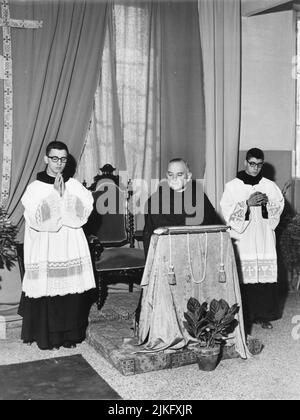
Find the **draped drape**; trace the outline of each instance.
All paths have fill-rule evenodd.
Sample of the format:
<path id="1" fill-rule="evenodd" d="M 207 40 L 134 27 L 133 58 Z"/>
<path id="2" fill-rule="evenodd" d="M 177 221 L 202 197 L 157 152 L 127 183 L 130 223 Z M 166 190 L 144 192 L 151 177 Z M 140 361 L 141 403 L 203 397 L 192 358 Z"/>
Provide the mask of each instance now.
<path id="1" fill-rule="evenodd" d="M 58 1 L 9 1 L 11 18 L 43 20 L 42 28 L 33 30 L 12 28 L 12 51 L 14 106 L 13 135 L 13 150 L 11 190 L 7 206 L 12 222 L 20 224 L 23 210 L 20 199 L 28 183 L 34 179 L 37 172 L 44 169 L 43 158 L 46 145 L 52 140 L 62 140 L 69 146 L 71 154 L 77 159 L 80 155 L 90 117 L 98 78 L 104 39 L 107 6 L 105 2 L 91 1 L 62 0 Z M 3 119 L 0 118 L 0 130 L 3 131 Z"/>
<path id="2" fill-rule="evenodd" d="M 147 181 L 165 176 L 167 164 L 170 158 L 181 157 L 188 160 L 195 177 L 203 177 L 205 161 L 205 125 L 203 77 L 197 1 L 153 2 L 124 1 L 111 7 L 108 29 L 98 90 L 95 96 L 95 103 L 85 148 L 78 169 L 78 179 L 85 180 L 90 183 L 100 167 L 107 162 L 111 163 L 118 169 L 125 169 L 131 179 L 141 178 Z"/>
<path id="3" fill-rule="evenodd" d="M 180 157 L 186 159 L 195 178 L 203 178 L 205 163 L 205 116 L 202 59 L 197 5 L 197 1 L 178 1 L 174 2 L 161 2 L 162 20 L 162 82 L 161 105 L 161 167 L 162 175 L 165 176 L 168 161 L 173 158 Z"/>
<path id="4" fill-rule="evenodd" d="M 198 4 L 203 61 L 206 117 L 206 159 L 205 182 L 206 190 L 213 205 L 218 209 L 221 196 L 223 192 L 225 183 L 236 176 L 238 160 L 240 124 L 241 67 L 241 29 L 240 0 L 198 0 Z"/>

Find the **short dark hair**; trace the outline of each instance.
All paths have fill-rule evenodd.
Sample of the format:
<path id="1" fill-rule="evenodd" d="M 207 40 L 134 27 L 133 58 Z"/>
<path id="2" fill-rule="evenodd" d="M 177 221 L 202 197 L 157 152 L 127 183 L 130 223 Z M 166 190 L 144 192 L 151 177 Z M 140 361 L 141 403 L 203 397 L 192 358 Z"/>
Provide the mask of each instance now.
<path id="1" fill-rule="evenodd" d="M 46 152 L 46 156 L 49 156 L 50 151 L 53 149 L 61 150 L 65 150 L 69 156 L 69 151 L 67 145 L 64 143 L 60 141 L 52 141 L 47 145 Z"/>
<path id="2" fill-rule="evenodd" d="M 246 155 L 246 160 L 250 160 L 248 159 L 253 158 L 264 160 L 264 154 L 262 150 L 257 148 L 252 148 L 250 149 L 249 149 Z"/>
<path id="3" fill-rule="evenodd" d="M 170 160 L 168 164 L 168 165 L 172 163 L 176 163 L 180 162 L 184 163 L 186 167 L 188 172 L 190 172 L 189 164 L 188 163 L 185 159 L 181 158 L 174 158 Z"/>

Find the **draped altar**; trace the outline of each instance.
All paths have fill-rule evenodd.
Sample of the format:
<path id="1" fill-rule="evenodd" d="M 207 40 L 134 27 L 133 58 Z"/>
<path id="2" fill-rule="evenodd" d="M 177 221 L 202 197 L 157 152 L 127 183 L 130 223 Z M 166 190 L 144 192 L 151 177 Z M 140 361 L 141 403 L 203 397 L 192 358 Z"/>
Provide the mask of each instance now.
<path id="1" fill-rule="evenodd" d="M 213 299 L 225 299 L 231 307 L 236 302 L 240 307 L 237 317 L 239 324 L 229 338 L 227 345 L 233 346 L 241 358 L 248 358 L 249 354 L 246 344 L 244 328 L 242 305 L 238 278 L 233 248 L 227 226 L 193 226 L 188 227 L 176 227 L 166 228 L 162 234 L 153 234 L 151 240 L 145 268 L 141 284 L 143 291 L 141 310 L 138 332 L 138 339 L 141 351 L 148 351 L 177 350 L 196 342 L 188 333 L 183 323 L 184 319 L 184 314 L 187 310 L 187 302 L 190 297 L 196 297 L 201 303 L 205 301 L 209 302 Z"/>

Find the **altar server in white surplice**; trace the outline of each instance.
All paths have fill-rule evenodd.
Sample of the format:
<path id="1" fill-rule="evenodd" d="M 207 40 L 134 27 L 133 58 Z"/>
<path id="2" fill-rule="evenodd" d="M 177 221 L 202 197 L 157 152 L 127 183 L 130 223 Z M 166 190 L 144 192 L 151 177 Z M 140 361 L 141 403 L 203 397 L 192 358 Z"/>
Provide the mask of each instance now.
<path id="1" fill-rule="evenodd" d="M 254 148 L 247 152 L 244 171 L 239 172 L 236 178 L 226 184 L 220 205 L 226 222 L 231 228 L 230 233 L 237 252 L 237 264 L 242 285 L 241 289 L 245 314 L 245 323 L 249 332 L 253 322 L 260 323 L 263 328 L 272 328 L 270 321 L 278 318 L 279 313 L 276 283 L 277 283 L 277 262 L 275 229 L 280 220 L 280 216 L 284 207 L 284 198 L 278 186 L 272 181 L 263 177 L 261 173 L 264 161 L 264 154 L 262 150 Z"/>
<path id="2" fill-rule="evenodd" d="M 47 147 L 44 159 L 47 166 L 45 171 L 38 174 L 37 179 L 28 186 L 22 198 L 22 203 L 24 207 L 25 227 L 24 250 L 25 275 L 23 281 L 19 314 L 23 317 L 22 338 L 25 343 L 36 342 L 41 349 L 50 349 L 63 347 L 73 347 L 85 339 L 85 334 L 88 323 L 88 317 L 92 294 L 95 287 L 95 282 L 89 249 L 82 227 L 86 222 L 93 208 L 93 198 L 91 193 L 78 181 L 67 176 L 64 172 L 68 160 L 69 154 L 67 146 L 61 142 L 51 142 Z"/>

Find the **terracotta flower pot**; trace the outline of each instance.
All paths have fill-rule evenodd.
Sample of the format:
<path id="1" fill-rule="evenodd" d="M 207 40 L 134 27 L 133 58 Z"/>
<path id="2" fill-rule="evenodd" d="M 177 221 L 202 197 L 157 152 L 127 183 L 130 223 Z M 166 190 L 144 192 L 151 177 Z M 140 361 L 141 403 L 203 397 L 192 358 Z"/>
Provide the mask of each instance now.
<path id="1" fill-rule="evenodd" d="M 199 369 L 205 371 L 210 371 L 214 370 L 217 366 L 220 360 L 220 346 L 215 346 L 217 347 L 198 347 L 196 353 L 197 357 L 197 361 Z"/>

